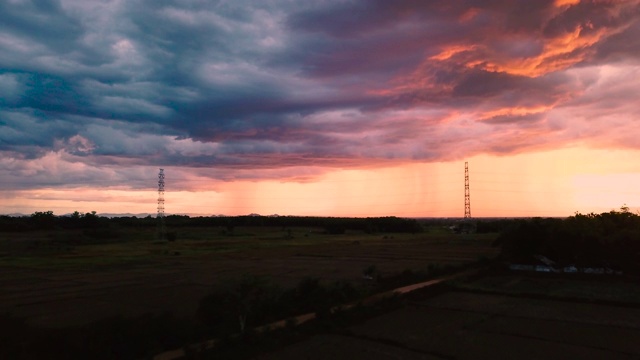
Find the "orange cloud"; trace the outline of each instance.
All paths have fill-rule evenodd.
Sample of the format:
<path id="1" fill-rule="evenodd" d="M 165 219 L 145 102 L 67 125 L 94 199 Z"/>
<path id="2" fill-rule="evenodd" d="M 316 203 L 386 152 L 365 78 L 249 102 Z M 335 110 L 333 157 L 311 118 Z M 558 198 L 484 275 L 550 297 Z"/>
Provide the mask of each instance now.
<path id="1" fill-rule="evenodd" d="M 447 60 L 451 58 L 457 54 L 467 51 L 472 51 L 478 47 L 475 45 L 455 45 L 447 47 L 442 51 L 438 54 L 430 57 L 429 59 L 434 60 L 442 61 Z"/>
<path id="2" fill-rule="evenodd" d="M 554 4 L 557 7 L 569 6 L 579 4 L 580 2 L 580 0 L 556 0 Z"/>
<path id="3" fill-rule="evenodd" d="M 525 57 L 511 57 L 497 52 L 488 45 L 458 45 L 446 46 L 439 53 L 428 58 L 426 62 L 437 61 L 452 61 L 461 62 L 461 65 L 467 68 L 479 68 L 492 72 L 503 72 L 514 75 L 537 77 L 555 71 L 566 69 L 584 60 L 588 53 L 588 49 L 606 36 L 611 35 L 606 29 L 594 30 L 590 24 L 578 26 L 571 32 L 546 41 L 541 52 L 537 56 Z"/>

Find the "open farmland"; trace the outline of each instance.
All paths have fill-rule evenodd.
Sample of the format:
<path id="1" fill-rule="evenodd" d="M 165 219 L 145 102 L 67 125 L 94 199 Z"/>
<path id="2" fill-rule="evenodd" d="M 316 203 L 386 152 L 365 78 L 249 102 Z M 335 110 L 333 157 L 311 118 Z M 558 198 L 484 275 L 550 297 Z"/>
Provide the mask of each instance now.
<path id="1" fill-rule="evenodd" d="M 527 273 L 521 274 L 506 273 L 508 274 L 495 274 L 483 277 L 471 282 L 467 281 L 453 282 L 452 285 L 461 290 L 484 293 L 499 293 L 508 295 L 555 299 L 582 301 L 611 304 L 616 304 L 640 307 L 640 285 L 635 281 L 630 281 L 627 277 L 617 276 L 613 277 L 607 276 L 591 275 L 581 276 L 576 274 L 560 275 Z"/>
<path id="2" fill-rule="evenodd" d="M 483 294 L 454 291 L 447 291 L 435 296 L 412 296 L 413 300 L 406 306 L 342 330 L 318 335 L 275 352 L 263 355 L 259 359 L 323 359 L 328 357 L 334 359 L 512 359 L 636 359 L 640 357 L 640 308 L 549 299 L 537 299 L 497 294 Z"/>
<path id="3" fill-rule="evenodd" d="M 61 327 L 77 325 L 116 315 L 133 316 L 150 312 L 157 313 L 168 311 L 183 317 L 192 317 L 201 298 L 207 294 L 215 283 L 244 274 L 266 275 L 282 286 L 293 285 L 306 275 L 326 280 L 362 281 L 362 270 L 374 264 L 383 276 L 409 269 L 425 270 L 430 264 L 455 265 L 471 262 L 483 257 L 493 257 L 498 251 L 490 246 L 495 235 L 458 235 L 438 232 L 414 234 L 366 234 L 362 232 L 349 232 L 338 235 L 328 235 L 308 228 L 238 227 L 230 234 L 219 228 L 182 228 L 177 232 L 178 242 L 155 242 L 153 229 L 132 229 L 120 235 L 117 242 L 77 245 L 66 240 L 81 236 L 73 231 L 2 234 L 0 265 L 0 312 L 26 318 L 34 326 Z"/>

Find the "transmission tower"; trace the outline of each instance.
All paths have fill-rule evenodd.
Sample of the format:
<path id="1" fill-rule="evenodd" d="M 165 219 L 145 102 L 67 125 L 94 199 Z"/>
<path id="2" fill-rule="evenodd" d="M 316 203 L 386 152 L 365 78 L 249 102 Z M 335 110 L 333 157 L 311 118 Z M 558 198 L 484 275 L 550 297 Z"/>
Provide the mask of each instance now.
<path id="1" fill-rule="evenodd" d="M 165 202 L 164 198 L 165 186 L 165 180 L 164 169 L 159 169 L 158 180 L 157 218 L 157 230 L 158 240 L 164 240 L 166 236 L 165 217 L 164 206 Z"/>
<path id="2" fill-rule="evenodd" d="M 465 162 L 465 209 L 464 218 L 466 219 L 470 219 L 471 217 L 470 204 L 470 196 L 469 179 L 469 175 L 468 162 Z"/>

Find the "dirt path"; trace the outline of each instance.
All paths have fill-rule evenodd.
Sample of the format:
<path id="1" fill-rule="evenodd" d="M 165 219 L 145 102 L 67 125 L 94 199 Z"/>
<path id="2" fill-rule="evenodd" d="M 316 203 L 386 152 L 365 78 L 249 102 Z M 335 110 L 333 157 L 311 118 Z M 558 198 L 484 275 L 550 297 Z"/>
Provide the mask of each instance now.
<path id="1" fill-rule="evenodd" d="M 421 289 L 439 284 L 443 282 L 458 278 L 465 277 L 477 273 L 479 269 L 475 269 L 458 273 L 427 281 L 401 287 L 365 298 L 361 303 L 371 303 L 398 294 L 406 294 Z M 317 317 L 316 313 L 308 313 L 277 321 L 257 328 L 256 331 L 260 332 L 277 329 L 284 328 L 292 322 L 297 325 L 313 320 Z M 183 349 L 175 349 L 156 355 L 153 360 L 173 360 L 182 358 L 187 355 Z M 218 342 L 215 338 L 202 343 L 190 345 L 191 348 L 205 350 L 215 347 Z M 340 309 L 345 310 L 354 307 L 357 303 L 338 306 L 331 311 Z"/>

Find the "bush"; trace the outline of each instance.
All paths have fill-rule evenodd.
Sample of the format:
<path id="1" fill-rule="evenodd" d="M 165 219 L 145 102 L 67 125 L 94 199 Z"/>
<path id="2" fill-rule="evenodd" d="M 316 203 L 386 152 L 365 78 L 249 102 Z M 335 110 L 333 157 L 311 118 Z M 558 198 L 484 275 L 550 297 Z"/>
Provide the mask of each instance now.
<path id="1" fill-rule="evenodd" d="M 166 237 L 167 241 L 168 241 L 172 242 L 177 240 L 177 233 L 175 232 L 168 232 L 167 234 L 166 232 Z"/>
<path id="2" fill-rule="evenodd" d="M 237 280 L 227 282 L 216 288 L 212 293 L 201 300 L 198 311 L 199 318 L 206 326 L 218 336 L 229 333 L 242 332 L 251 327 L 257 326 L 274 319 L 274 313 L 281 294 L 280 290 L 263 277 L 245 275 Z"/>

